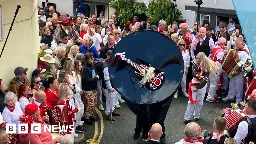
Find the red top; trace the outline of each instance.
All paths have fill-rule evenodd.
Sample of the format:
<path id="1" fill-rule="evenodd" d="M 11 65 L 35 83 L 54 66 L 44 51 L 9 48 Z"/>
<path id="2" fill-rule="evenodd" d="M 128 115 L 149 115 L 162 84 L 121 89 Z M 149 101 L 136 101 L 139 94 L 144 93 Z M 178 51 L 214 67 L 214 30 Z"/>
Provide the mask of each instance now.
<path id="1" fill-rule="evenodd" d="M 218 46 L 214 48 L 211 53 L 211 60 L 213 60 L 215 62 L 219 61 L 217 62 L 222 63 L 223 61 L 223 57 L 222 59 L 218 59 L 218 57 L 217 57 L 219 52 L 223 52 L 223 48 L 219 46 Z"/>
<path id="2" fill-rule="evenodd" d="M 185 32 L 182 37 L 182 38 L 186 44 L 186 49 L 190 49 L 190 45 L 192 42 L 192 34 L 189 32 Z"/>
<path id="3" fill-rule="evenodd" d="M 83 39 L 84 36 L 87 32 L 83 30 L 81 30 L 80 33 L 80 37 Z"/>
<path id="4" fill-rule="evenodd" d="M 48 132 L 44 132 L 44 125 L 46 125 L 44 122 L 41 127 L 41 134 L 33 134 L 29 133 L 26 137 L 22 137 L 21 135 L 19 136 L 20 140 L 20 144 L 29 144 L 27 143 L 36 144 L 56 144 L 56 141 L 52 139 L 51 133 L 47 131 Z"/>
<path id="5" fill-rule="evenodd" d="M 59 90 L 57 90 L 54 92 L 53 93 L 50 89 L 46 89 L 45 94 L 46 92 L 47 99 L 46 97 L 46 102 L 47 106 L 54 106 L 58 105 L 58 101 L 59 97 L 58 98 L 59 94 Z"/>
<path id="6" fill-rule="evenodd" d="M 38 68 L 46 69 L 46 65 L 44 64 L 45 63 L 39 60 L 38 63 Z"/>

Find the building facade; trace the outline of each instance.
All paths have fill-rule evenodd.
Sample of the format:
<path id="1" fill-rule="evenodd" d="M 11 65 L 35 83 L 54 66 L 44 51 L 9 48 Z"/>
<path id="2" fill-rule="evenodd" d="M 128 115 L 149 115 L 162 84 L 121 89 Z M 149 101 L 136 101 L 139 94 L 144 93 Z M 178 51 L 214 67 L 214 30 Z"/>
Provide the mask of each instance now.
<path id="1" fill-rule="evenodd" d="M 203 20 L 209 20 L 211 26 L 216 26 L 219 21 L 225 21 L 227 24 L 228 22 L 229 17 L 235 18 L 234 19 L 237 24 L 238 23 L 239 23 L 237 18 L 235 10 L 233 4 L 232 0 L 203 0 L 203 4 L 201 5 L 200 12 L 200 24 L 202 24 Z M 196 21 L 197 13 L 197 6 L 193 0 L 179 0 L 178 2 L 177 0 L 177 5 L 181 5 L 182 8 L 186 11 L 192 11 L 194 12 L 193 17 L 192 14 L 186 12 L 186 13 L 183 14 L 183 18 L 194 17 L 194 21 Z M 192 24 L 191 20 L 189 21 L 190 25 Z"/>
<path id="2" fill-rule="evenodd" d="M 6 37 L 9 31 L 17 6 L 17 5 L 21 5 L 21 7 L 15 21 L 7 43 L 5 48 L 0 59 L 0 64 L 2 68 L 0 72 L 0 78 L 4 80 L 5 82 L 9 83 L 14 76 L 14 68 L 21 66 L 29 69 L 28 74 L 30 75 L 37 65 L 37 54 L 39 51 L 40 44 L 39 41 L 39 32 L 37 12 L 36 10 L 37 2 L 33 0 L 0 0 L 0 4 L 1 8 L 0 13 L 1 19 L 0 17 L 1 23 L 1 33 L 0 48 L 2 49 L 5 42 Z"/>

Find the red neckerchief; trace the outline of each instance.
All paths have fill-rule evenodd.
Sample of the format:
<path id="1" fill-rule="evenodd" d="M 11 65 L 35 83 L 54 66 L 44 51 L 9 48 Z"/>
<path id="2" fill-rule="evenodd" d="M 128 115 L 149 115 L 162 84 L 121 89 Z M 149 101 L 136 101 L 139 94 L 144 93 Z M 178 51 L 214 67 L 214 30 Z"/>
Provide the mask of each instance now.
<path id="1" fill-rule="evenodd" d="M 6 105 L 6 106 L 12 113 L 14 111 L 15 107 L 15 105 L 13 106 Z"/>
<path id="2" fill-rule="evenodd" d="M 70 85 L 72 84 L 68 81 L 65 81 L 66 84 Z"/>
<path id="3" fill-rule="evenodd" d="M 88 33 L 92 38 L 93 34 L 91 33 Z"/>
<path id="4" fill-rule="evenodd" d="M 202 139 L 190 140 L 189 138 L 185 137 L 184 140 L 185 142 L 190 143 L 194 143 L 198 142 L 203 143 L 204 141 L 204 139 Z"/>
<path id="5" fill-rule="evenodd" d="M 115 42 L 118 43 L 120 38 L 118 36 L 116 39 L 115 37 Z"/>
<path id="6" fill-rule="evenodd" d="M 237 49 L 237 51 L 243 51 L 247 53 L 249 56 L 249 53 L 247 49 L 243 48 L 244 49 Z"/>

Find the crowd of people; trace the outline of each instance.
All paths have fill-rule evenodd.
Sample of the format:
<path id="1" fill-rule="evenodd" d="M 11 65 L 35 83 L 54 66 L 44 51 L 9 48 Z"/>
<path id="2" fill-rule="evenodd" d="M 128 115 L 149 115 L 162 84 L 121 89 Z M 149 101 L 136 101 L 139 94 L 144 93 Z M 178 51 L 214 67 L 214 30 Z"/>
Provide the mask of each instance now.
<path id="1" fill-rule="evenodd" d="M 118 116 L 122 115 L 116 109 L 120 109 L 120 103 L 124 102 L 120 95 L 113 87 L 110 81 L 111 78 L 108 69 L 110 59 L 113 55 L 113 50 L 118 42 L 124 37 L 133 32 L 147 29 L 162 33 L 172 39 L 180 49 L 184 62 L 184 73 L 180 87 L 174 97 L 177 98 L 182 95 L 187 96 L 188 100 L 187 110 L 184 115 L 184 123 L 187 124 L 185 130 L 185 138 L 176 144 L 183 144 L 192 143 L 196 144 L 205 143 L 206 139 L 201 134 L 200 126 L 191 119 L 193 115 L 194 121 L 200 121 L 200 114 L 205 96 L 207 96 L 206 101 L 212 103 L 217 103 L 221 101 L 231 101 L 235 100 L 236 105 L 240 105 L 240 114 L 245 114 L 248 119 L 239 119 L 234 126 L 236 130 L 230 131 L 234 133 L 231 139 L 225 132 L 227 126 L 230 122 L 228 118 L 228 108 L 223 111 L 224 116 L 214 119 L 213 132 L 207 142 L 214 144 L 228 144 L 256 142 L 256 92 L 254 88 L 243 87 L 245 79 L 253 83 L 252 72 L 253 67 L 250 63 L 251 57 L 244 38 L 241 29 L 235 27 L 231 18 L 228 25 L 224 22 L 220 22 L 218 26 L 219 30 L 215 33 L 211 28 L 208 21 L 204 21 L 204 24 L 200 27 L 196 22 L 192 31 L 186 23 L 167 25 L 163 19 L 159 21 L 158 27 L 150 24 L 150 20 L 139 20 L 138 16 L 134 16 L 132 21 L 127 21 L 124 26 L 120 26 L 116 14 L 112 14 L 110 19 L 106 20 L 102 11 L 99 17 L 92 15 L 86 19 L 83 14 L 78 14 L 75 18 L 69 16 L 65 13 L 61 14 L 52 6 L 38 9 L 38 14 L 41 40 L 40 53 L 38 56 L 38 67 L 33 72 L 31 78 L 27 76 L 28 69 L 21 66 L 14 69 L 15 77 L 11 80 L 9 89 L 4 81 L 0 78 L 0 112 L 2 113 L 3 121 L 8 124 L 28 123 L 29 127 L 34 123 L 40 123 L 43 125 L 74 125 L 74 132 L 70 128 L 59 136 L 53 139 L 50 132 L 43 132 L 40 134 L 13 134 L 8 138 L 4 131 L 0 131 L 0 143 L 6 143 L 8 142 L 24 144 L 31 143 L 43 143 L 48 142 L 66 144 L 74 143 L 74 139 L 78 134 L 84 132 L 84 124 L 93 125 L 93 122 L 98 120 L 95 111 L 96 108 L 104 112 L 106 120 L 115 121 L 114 116 Z M 149 134 L 150 141 L 141 143 L 148 143 L 152 142 L 159 143 L 162 132 L 161 124 L 153 124 Z M 219 99 L 220 94 L 227 94 L 227 98 Z M 61 106 L 66 108 L 67 114 L 63 114 Z M 136 132 L 133 139 L 139 139 Z M 105 97 L 106 105 L 102 105 Z M 125 27 L 122 31 L 120 27 Z M 245 94 L 251 96 L 247 98 Z"/>

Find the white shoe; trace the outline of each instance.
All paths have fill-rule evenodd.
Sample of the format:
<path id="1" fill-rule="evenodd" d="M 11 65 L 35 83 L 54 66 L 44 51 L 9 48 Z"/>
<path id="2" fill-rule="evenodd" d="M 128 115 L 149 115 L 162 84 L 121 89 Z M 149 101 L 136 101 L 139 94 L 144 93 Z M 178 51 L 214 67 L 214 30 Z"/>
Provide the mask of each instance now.
<path id="1" fill-rule="evenodd" d="M 187 95 L 186 91 L 183 91 L 184 96 L 187 97 L 188 97 L 188 93 Z"/>
<path id="2" fill-rule="evenodd" d="M 104 111 L 104 109 L 103 105 L 100 105 L 99 108 L 99 110 Z"/>
<path id="3" fill-rule="evenodd" d="M 227 97 L 224 98 L 221 100 L 225 102 L 230 100 L 232 100 Z"/>
<path id="4" fill-rule="evenodd" d="M 177 98 L 178 96 L 177 92 L 178 93 L 177 91 L 174 96 L 174 98 Z"/>
<path id="5" fill-rule="evenodd" d="M 116 105 L 115 106 L 116 109 L 118 109 L 122 107 L 118 104 Z"/>
<path id="6" fill-rule="evenodd" d="M 121 97 L 119 100 L 120 103 L 124 103 L 125 102 Z"/>

